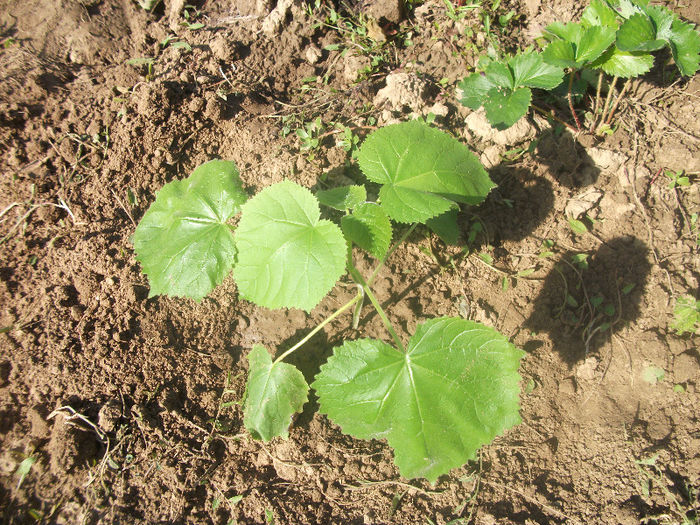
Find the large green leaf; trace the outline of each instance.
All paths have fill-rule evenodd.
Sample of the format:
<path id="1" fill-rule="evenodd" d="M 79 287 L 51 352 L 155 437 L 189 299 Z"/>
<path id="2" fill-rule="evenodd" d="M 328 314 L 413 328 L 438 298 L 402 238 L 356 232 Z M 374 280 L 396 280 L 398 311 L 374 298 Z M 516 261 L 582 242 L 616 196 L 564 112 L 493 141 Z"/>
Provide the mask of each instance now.
<path id="1" fill-rule="evenodd" d="M 379 194 L 381 204 L 392 219 L 403 223 L 421 222 L 445 212 L 457 202 L 469 204 L 480 204 L 494 185 L 478 159 L 468 148 L 452 137 L 419 121 L 411 121 L 385 127 L 373 132 L 364 142 L 358 152 L 359 165 L 369 180 L 382 184 Z"/>
<path id="2" fill-rule="evenodd" d="M 341 427 L 343 432 L 362 439 L 386 438 L 395 452 L 395 462 L 405 478 L 424 477 L 433 482 L 440 476 L 472 459 L 479 448 L 519 422 L 519 361 L 524 354 L 493 329 L 472 321 L 455 318 L 439 318 L 419 325 L 409 343 L 405 354 L 380 341 L 368 339 L 348 342 L 334 349 L 334 354 L 321 369 L 312 385 L 319 395 L 320 410 Z"/>
<path id="3" fill-rule="evenodd" d="M 317 191 L 316 196 L 319 202 L 324 205 L 338 210 L 343 211 L 353 208 L 361 203 L 365 202 L 367 198 L 366 190 L 364 186 L 356 185 L 339 187 L 328 190 Z"/>
<path id="4" fill-rule="evenodd" d="M 259 305 L 270 308 L 295 307 L 310 311 L 330 290 L 344 272 L 346 257 L 346 242 L 339 228 L 330 221 L 320 219 L 318 202 L 308 189 L 290 181 L 284 181 L 265 188 L 243 206 L 240 222 L 234 236 L 238 254 L 238 260 L 234 269 L 234 276 L 241 296 Z"/>
<path id="5" fill-rule="evenodd" d="M 554 23 L 546 28 L 549 38 L 553 39 L 544 51 L 543 55 L 545 62 L 561 67 L 580 68 L 589 64 L 601 56 L 615 41 L 615 27 L 597 26 L 586 27 L 580 23 Z"/>
<path id="6" fill-rule="evenodd" d="M 273 363 L 267 350 L 262 345 L 255 345 L 248 355 L 249 367 L 248 378 L 244 408 L 244 425 L 254 438 L 266 441 L 278 436 L 287 438 L 292 416 L 296 413 L 301 411 L 307 400 L 308 386 L 303 375 L 296 367 L 283 362 Z"/>
<path id="7" fill-rule="evenodd" d="M 166 184 L 157 194 L 155 200 L 141 220 L 133 236 L 133 240 L 136 256 L 149 280 L 151 296 L 162 294 L 185 297 L 200 300 L 225 278 L 233 266 L 236 252 L 230 227 L 225 223 L 237 213 L 248 197 L 242 188 L 237 168 L 232 161 L 212 160 L 196 168 L 188 178 Z"/>
<path id="8" fill-rule="evenodd" d="M 654 58 L 650 53 L 642 52 L 627 52 L 621 51 L 615 46 L 611 46 L 591 67 L 600 68 L 607 74 L 623 78 L 632 78 L 643 74 L 649 71 L 653 65 Z"/>
<path id="9" fill-rule="evenodd" d="M 516 87 L 514 83 L 513 73 L 512 72 L 506 63 L 496 61 L 492 61 L 486 66 L 485 71 L 486 77 L 493 85 L 508 89 L 513 89 Z"/>
<path id="10" fill-rule="evenodd" d="M 656 29 L 651 18 L 645 14 L 641 13 L 636 13 L 624 22 L 617 32 L 616 46 L 623 51 L 654 51 L 662 48 L 666 44 L 665 40 L 658 39 Z"/>
<path id="11" fill-rule="evenodd" d="M 356 207 L 351 215 L 346 215 L 341 218 L 341 227 L 347 239 L 353 242 L 376 258 L 381 259 L 386 254 L 392 239 L 392 228 L 391 223 L 384 209 L 376 203 L 367 202 Z"/>
<path id="12" fill-rule="evenodd" d="M 462 92 L 460 102 L 465 106 L 475 110 L 482 106 L 486 98 L 488 92 L 495 85 L 482 74 L 477 72 L 465 77 L 458 85 Z"/>
<path id="13" fill-rule="evenodd" d="M 509 64 L 513 72 L 514 80 L 514 86 L 519 87 L 523 86 L 532 88 L 553 89 L 561 83 L 564 73 L 561 68 L 545 63 L 541 53 L 530 52 L 516 55 L 509 60 Z"/>
<path id="14" fill-rule="evenodd" d="M 526 87 L 521 87 L 513 91 L 503 90 L 499 88 L 493 88 L 489 93 L 488 98 L 484 106 L 487 118 L 492 126 L 498 129 L 504 129 L 510 127 L 526 114 L 530 104 L 532 95 L 531 90 Z"/>
<path id="15" fill-rule="evenodd" d="M 697 72 L 700 61 L 700 35 L 693 24 L 688 23 L 675 19 L 672 24 L 670 37 L 670 46 L 673 56 L 675 62 L 682 75 L 691 76 Z"/>

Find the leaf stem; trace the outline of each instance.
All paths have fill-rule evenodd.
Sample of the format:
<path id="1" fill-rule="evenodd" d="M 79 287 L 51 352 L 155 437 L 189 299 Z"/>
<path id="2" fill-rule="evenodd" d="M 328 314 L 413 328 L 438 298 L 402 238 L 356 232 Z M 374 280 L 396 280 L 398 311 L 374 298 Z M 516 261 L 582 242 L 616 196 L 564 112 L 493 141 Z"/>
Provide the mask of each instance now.
<path id="1" fill-rule="evenodd" d="M 368 284 L 354 264 L 352 253 L 352 243 L 348 243 L 347 258 L 347 264 L 350 275 L 362 288 L 377 312 L 385 326 L 398 348 L 400 350 L 405 353 L 405 349 L 400 339 L 394 329 L 386 314 L 378 301 L 372 292 Z"/>
<path id="2" fill-rule="evenodd" d="M 572 90 L 574 78 L 574 71 L 571 71 L 570 74 L 568 87 L 567 98 L 570 110 L 574 118 L 575 124 L 576 122 L 577 131 L 581 132 L 582 128 L 581 125 L 573 105 L 572 94 Z"/>
<path id="3" fill-rule="evenodd" d="M 627 80 L 627 81 L 618 95 L 605 121 L 605 125 L 610 125 L 613 117 L 615 113 L 620 102 L 631 84 L 631 78 Z"/>
<path id="4" fill-rule="evenodd" d="M 532 108 L 539 113 L 545 117 L 550 118 L 555 121 L 565 126 L 571 131 L 575 133 L 577 132 L 576 128 L 571 125 L 563 120 L 555 116 L 553 112 L 548 112 L 544 109 L 534 104 L 531 104 Z"/>
<path id="5" fill-rule="evenodd" d="M 406 239 L 409 235 L 413 232 L 417 225 L 417 223 L 413 223 L 402 235 L 397 242 L 393 245 L 374 270 L 367 282 L 368 285 L 371 285 L 376 276 L 385 263 L 391 256 L 394 252 Z"/>
<path id="6" fill-rule="evenodd" d="M 593 121 L 595 124 L 595 118 L 598 112 L 600 104 L 602 84 L 603 83 L 604 73 L 601 68 L 599 74 L 596 92 L 596 97 L 593 110 Z M 594 129 L 590 130 L 594 132 Z"/>
<path id="7" fill-rule="evenodd" d="M 609 89 L 603 108 L 601 116 L 599 122 L 597 127 L 596 125 L 596 130 L 601 126 L 602 126 L 605 120 L 608 110 L 609 105 L 612 99 L 612 95 L 613 95 L 618 78 L 618 76 L 614 76 L 612 81 L 609 87 Z"/>
<path id="8" fill-rule="evenodd" d="M 342 306 L 318 325 L 302 339 L 292 347 L 275 359 L 274 364 L 279 362 L 299 348 L 314 336 L 318 332 L 342 313 L 346 310 L 351 307 L 361 299 L 362 295 L 359 294 Z"/>

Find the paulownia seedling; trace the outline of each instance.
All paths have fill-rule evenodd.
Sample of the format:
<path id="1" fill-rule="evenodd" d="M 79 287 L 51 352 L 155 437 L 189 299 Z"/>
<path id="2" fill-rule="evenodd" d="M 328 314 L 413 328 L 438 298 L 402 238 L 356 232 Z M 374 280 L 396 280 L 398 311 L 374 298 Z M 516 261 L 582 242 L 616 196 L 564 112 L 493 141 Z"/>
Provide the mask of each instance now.
<path id="1" fill-rule="evenodd" d="M 474 458 L 476 450 L 519 422 L 519 365 L 523 353 L 494 329 L 464 318 L 431 318 L 420 324 L 406 344 L 398 334 L 371 289 L 372 280 L 388 258 L 419 222 L 457 235 L 455 216 L 459 204 L 474 205 L 482 202 L 494 185 L 474 154 L 454 138 L 422 122 L 414 121 L 381 128 L 368 136 L 356 155 L 360 168 L 369 181 L 379 185 L 379 199 L 370 203 L 364 185 L 353 185 L 314 193 L 288 179 L 268 187 L 248 200 L 234 163 L 217 159 L 200 166 L 185 180 L 170 183 L 161 189 L 134 233 L 135 252 L 151 284 L 150 295 L 165 294 L 201 299 L 232 271 L 241 297 L 266 308 L 300 308 L 310 312 L 346 272 L 361 291 L 313 329 L 306 337 L 274 359 L 263 345 L 255 345 L 248 354 L 249 370 L 244 406 L 244 424 L 254 438 L 287 437 L 293 415 L 301 411 L 307 400 L 309 387 L 299 369 L 283 360 L 346 310 L 360 307 L 367 297 L 384 324 L 392 342 L 370 339 L 347 341 L 336 348 L 311 385 L 318 396 L 321 410 L 346 433 L 362 439 L 386 438 L 395 453 L 395 463 L 406 478 L 424 477 L 431 481 Z M 368 278 L 354 264 L 354 247 L 364 250 L 377 260 L 377 266 Z M 345 212 L 338 224 L 322 217 L 320 205 Z M 399 240 L 390 247 L 396 223 L 407 225 Z M 228 223 L 238 212 L 241 216 L 235 229 Z"/>

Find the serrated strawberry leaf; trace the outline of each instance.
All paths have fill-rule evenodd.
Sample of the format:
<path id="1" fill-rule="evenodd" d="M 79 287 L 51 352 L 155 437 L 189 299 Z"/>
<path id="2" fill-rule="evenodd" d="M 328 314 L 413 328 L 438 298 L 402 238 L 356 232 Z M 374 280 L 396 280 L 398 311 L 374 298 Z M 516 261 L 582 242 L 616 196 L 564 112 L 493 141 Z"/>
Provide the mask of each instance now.
<path id="1" fill-rule="evenodd" d="M 381 204 L 391 219 L 404 223 L 421 222 L 446 212 L 457 202 L 474 205 L 481 203 L 494 185 L 476 156 L 465 146 L 449 135 L 418 121 L 411 121 L 381 128 L 369 135 L 358 151 L 358 163 L 367 178 L 382 185 L 379 194 Z"/>
<path id="2" fill-rule="evenodd" d="M 390 220 L 383 208 L 375 203 L 367 202 L 356 207 L 351 214 L 341 218 L 341 227 L 346 238 L 378 259 L 382 259 L 387 252 L 392 238 L 392 228 Z"/>
<path id="3" fill-rule="evenodd" d="M 561 68 L 545 63 L 541 54 L 530 52 L 516 55 L 509 60 L 509 64 L 512 70 L 514 79 L 514 86 L 519 87 L 523 86 L 532 88 L 549 89 L 554 89 L 561 83 L 564 73 Z"/>
<path id="4" fill-rule="evenodd" d="M 673 21 L 669 38 L 671 51 L 675 62 L 682 75 L 691 76 L 697 72 L 700 62 L 700 35 L 693 24 L 687 23 L 677 19 Z"/>
<path id="5" fill-rule="evenodd" d="M 342 211 L 351 209 L 367 200 L 367 196 L 365 187 L 360 185 L 353 185 L 335 188 L 328 190 L 317 191 L 316 196 L 319 202 L 324 205 Z"/>
<path id="6" fill-rule="evenodd" d="M 544 62 L 561 67 L 568 67 L 578 69 L 591 63 L 601 56 L 615 41 L 615 28 L 600 26 L 585 27 L 580 23 L 570 23 L 566 24 L 554 23 L 546 28 L 549 38 L 559 38 L 553 40 L 543 52 Z"/>
<path id="7" fill-rule="evenodd" d="M 241 218 L 234 237 L 239 256 L 234 269 L 234 277 L 241 296 L 261 306 L 270 308 L 295 307 L 310 311 L 330 290 L 345 270 L 346 254 L 346 242 L 338 226 L 327 220 L 321 220 L 318 202 L 308 189 L 290 181 L 284 181 L 265 188 L 242 207 Z"/>
<path id="8" fill-rule="evenodd" d="M 667 42 L 662 39 L 658 39 L 656 29 L 651 18 L 643 13 L 636 13 L 626 20 L 617 32 L 616 46 L 623 51 L 654 51 L 662 48 Z"/>
<path id="9" fill-rule="evenodd" d="M 465 106 L 475 110 L 479 109 L 483 104 L 486 98 L 488 91 L 494 87 L 494 84 L 481 73 L 473 73 L 461 81 L 458 86 L 462 93 L 460 101 Z"/>
<path id="10" fill-rule="evenodd" d="M 617 28 L 619 25 L 619 18 L 617 12 L 602 0 L 591 0 L 590 4 L 584 11 L 581 20 L 582 25 L 585 27 L 600 26 L 613 27 Z"/>
<path id="11" fill-rule="evenodd" d="M 472 321 L 455 318 L 432 319 L 417 327 L 415 334 L 410 340 L 405 354 L 380 341 L 368 339 L 349 342 L 335 348 L 333 355 L 321 369 L 312 385 L 319 397 L 320 411 L 340 426 L 343 432 L 362 439 L 386 438 L 395 453 L 395 463 L 405 478 L 425 477 L 432 483 L 440 476 L 472 459 L 479 448 L 519 422 L 519 361 L 524 354 L 493 329 Z"/>
<path id="12" fill-rule="evenodd" d="M 287 438 L 292 416 L 296 413 L 301 412 L 308 399 L 307 395 L 309 387 L 304 378 L 303 374 L 294 366 L 283 362 L 273 363 L 268 351 L 262 345 L 255 345 L 248 355 L 249 369 L 244 406 L 244 425 L 255 439 L 261 439 L 266 441 L 279 436 Z"/>
<path id="13" fill-rule="evenodd" d="M 498 129 L 504 129 L 510 127 L 526 114 L 530 104 L 532 95 L 531 90 L 526 87 L 521 87 L 513 91 L 505 90 L 498 88 L 494 88 L 489 92 L 487 101 L 484 105 L 487 118 L 492 126 Z"/>
<path id="14" fill-rule="evenodd" d="M 605 73 L 622 78 L 632 78 L 647 73 L 653 67 L 654 58 L 651 54 L 643 52 L 627 52 L 621 51 L 615 46 L 611 46 L 602 56 L 590 66 L 594 68 L 601 68 Z"/>
<path id="15" fill-rule="evenodd" d="M 239 211 L 247 196 L 242 187 L 237 168 L 232 161 L 213 160 L 198 166 L 188 178 L 166 184 L 157 194 L 155 200 L 141 220 L 133 236 L 134 249 L 143 271 L 148 277 L 150 288 L 149 296 L 164 294 L 200 300 L 225 278 L 233 266 L 236 252 L 231 229 L 226 223 Z"/>
<path id="16" fill-rule="evenodd" d="M 514 89 L 515 87 L 513 74 L 507 64 L 496 61 L 492 61 L 486 66 L 485 71 L 486 78 L 495 86 L 497 86 L 508 89 Z"/>

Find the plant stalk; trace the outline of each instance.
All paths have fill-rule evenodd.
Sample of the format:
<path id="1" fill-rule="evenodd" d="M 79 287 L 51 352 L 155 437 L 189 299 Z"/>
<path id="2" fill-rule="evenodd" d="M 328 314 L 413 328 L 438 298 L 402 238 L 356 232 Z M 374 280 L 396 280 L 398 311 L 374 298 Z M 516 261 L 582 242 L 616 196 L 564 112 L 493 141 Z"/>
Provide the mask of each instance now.
<path id="1" fill-rule="evenodd" d="M 605 121 L 606 126 L 610 124 L 620 102 L 631 84 L 631 78 L 629 78 L 624 85 L 622 89 L 616 99 Z"/>
<path id="2" fill-rule="evenodd" d="M 567 128 L 574 133 L 577 132 L 576 128 L 554 115 L 553 112 L 547 112 L 545 109 L 531 103 L 531 107 L 536 111 L 545 117 L 550 118 L 555 121 L 563 125 Z"/>
<path id="3" fill-rule="evenodd" d="M 567 96 L 569 107 L 577 127 L 577 131 L 581 132 L 582 128 L 579 119 L 576 113 L 573 105 L 572 94 L 572 90 L 574 78 L 574 71 L 571 71 L 569 78 L 569 82 Z"/>
<path id="4" fill-rule="evenodd" d="M 598 125 L 596 126 L 596 130 L 604 123 L 607 113 L 608 108 L 612 99 L 612 96 L 619 76 L 614 76 L 611 84 L 610 84 L 608 93 L 604 104 L 603 109 Z"/>
<path id="5" fill-rule="evenodd" d="M 361 299 L 363 295 L 359 294 L 342 306 L 318 325 L 302 339 L 292 347 L 275 359 L 273 365 L 281 361 L 300 347 L 313 337 L 318 332 L 342 313 L 346 310 L 351 307 Z"/>
<path id="6" fill-rule="evenodd" d="M 413 223 L 402 235 L 399 239 L 390 249 L 374 270 L 367 282 L 368 285 L 371 285 L 376 276 L 385 263 L 391 256 L 398 247 L 400 245 L 404 242 L 409 235 L 413 232 L 417 225 L 417 223 Z"/>
<path id="7" fill-rule="evenodd" d="M 596 96 L 593 111 L 593 129 L 590 130 L 594 132 L 595 122 L 596 116 L 599 109 L 602 85 L 604 76 L 604 72 L 601 70 L 599 74 L 596 92 Z"/>

